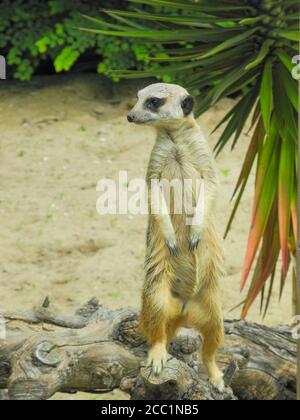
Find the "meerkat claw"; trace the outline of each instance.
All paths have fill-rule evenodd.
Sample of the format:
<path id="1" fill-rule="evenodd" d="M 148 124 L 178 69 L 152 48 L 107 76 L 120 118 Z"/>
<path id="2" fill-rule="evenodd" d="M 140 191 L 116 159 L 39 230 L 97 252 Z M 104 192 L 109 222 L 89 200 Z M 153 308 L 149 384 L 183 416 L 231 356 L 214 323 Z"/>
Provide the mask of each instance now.
<path id="1" fill-rule="evenodd" d="M 167 241 L 166 244 L 172 256 L 178 256 L 178 249 L 176 243 L 172 241 Z"/>
<path id="2" fill-rule="evenodd" d="M 147 367 L 151 368 L 151 373 L 155 376 L 159 376 L 167 365 L 168 357 L 168 353 L 164 352 L 160 354 L 150 354 L 147 361 Z"/>
<path id="3" fill-rule="evenodd" d="M 149 360 L 147 364 L 147 368 L 148 366 L 151 370 L 151 375 L 158 376 L 159 376 L 163 369 L 163 365 L 162 361 Z"/>
<path id="4" fill-rule="evenodd" d="M 189 249 L 191 252 L 196 250 L 198 247 L 200 240 L 200 238 L 196 237 L 194 237 L 190 239 L 189 244 Z"/>

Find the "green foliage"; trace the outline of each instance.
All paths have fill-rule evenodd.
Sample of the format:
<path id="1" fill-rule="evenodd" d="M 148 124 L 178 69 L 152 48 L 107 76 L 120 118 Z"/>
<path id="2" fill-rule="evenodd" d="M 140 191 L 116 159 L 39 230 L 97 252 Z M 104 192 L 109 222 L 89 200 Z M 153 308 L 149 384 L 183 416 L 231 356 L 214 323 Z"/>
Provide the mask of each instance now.
<path id="1" fill-rule="evenodd" d="M 98 72 L 108 74 L 111 68 L 125 69 L 134 69 L 143 70 L 146 59 L 145 50 L 148 54 L 157 52 L 161 47 L 154 45 L 150 45 L 145 48 L 138 42 L 130 40 L 122 41 L 97 34 L 91 35 L 78 30 L 83 23 L 82 14 L 98 17 L 100 7 L 108 7 L 112 5 L 122 7 L 125 2 L 119 1 L 99 0 L 49 0 L 45 1 L 39 0 L 2 0 L 1 4 L 0 25 L 0 53 L 6 56 L 9 67 L 9 74 L 16 78 L 24 81 L 30 79 L 41 63 L 51 61 L 54 70 L 58 72 L 69 71 L 79 59 L 86 56 L 93 57 L 99 60 Z M 118 80 L 118 76 L 114 74 L 113 79 Z"/>

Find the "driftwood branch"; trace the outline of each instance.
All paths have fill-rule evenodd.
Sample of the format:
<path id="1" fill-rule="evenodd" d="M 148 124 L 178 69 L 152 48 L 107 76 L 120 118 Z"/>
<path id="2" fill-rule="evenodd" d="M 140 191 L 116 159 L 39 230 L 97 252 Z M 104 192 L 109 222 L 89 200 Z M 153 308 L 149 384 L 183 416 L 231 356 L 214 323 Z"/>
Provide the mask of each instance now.
<path id="1" fill-rule="evenodd" d="M 289 329 L 284 327 L 270 328 L 245 322 L 231 321 L 225 322 L 226 342 L 219 356 L 219 363 L 224 371 L 226 390 L 221 394 L 210 385 L 198 354 L 201 340 L 194 330 L 186 329 L 179 334 L 171 345 L 169 361 L 161 376 L 156 378 L 144 364 L 147 352 L 147 345 L 138 333 L 138 314 L 132 309 L 112 311 L 102 306 L 94 299 L 78 310 L 74 315 L 60 316 L 49 310 L 49 302 L 47 298 L 41 307 L 26 313 L 7 313 L 2 315 L 6 321 L 6 335 L 5 340 L 0 341 L 0 399 L 26 399 L 43 400 L 48 399 L 57 392 L 105 392 L 118 388 L 130 395 L 132 399 L 233 400 L 292 400 L 296 398 L 296 343 L 292 338 Z"/>

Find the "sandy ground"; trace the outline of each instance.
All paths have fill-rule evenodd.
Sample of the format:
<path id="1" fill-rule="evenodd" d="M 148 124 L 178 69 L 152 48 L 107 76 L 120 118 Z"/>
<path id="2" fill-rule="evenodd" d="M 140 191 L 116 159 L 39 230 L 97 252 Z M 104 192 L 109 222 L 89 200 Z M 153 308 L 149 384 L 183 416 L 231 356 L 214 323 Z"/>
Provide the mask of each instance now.
<path id="1" fill-rule="evenodd" d="M 138 307 L 143 278 L 143 268 L 146 216 L 101 216 L 97 214 L 95 206 L 99 193 L 95 192 L 98 180 L 104 177 L 118 180 L 119 170 L 127 170 L 130 178 L 144 178 L 150 152 L 156 135 L 151 128 L 132 126 L 127 123 L 126 114 L 137 89 L 143 86 L 144 82 L 118 85 L 118 89 L 95 75 L 36 78 L 31 84 L 2 81 L 0 85 L 0 238 L 0 308 L 4 310 L 24 310 L 41 303 L 45 296 L 49 296 L 53 306 L 62 312 L 69 312 L 93 296 L 97 296 L 102 303 L 113 308 L 128 306 Z M 225 243 L 226 258 L 226 275 L 221 284 L 225 317 L 239 318 L 240 308 L 229 313 L 230 309 L 244 299 L 239 290 L 239 281 L 250 221 L 253 180 L 252 176 L 230 235 Z M 235 150 L 225 149 L 218 160 L 221 184 L 221 192 L 218 207 L 218 217 L 220 233 L 224 231 L 231 207 L 230 199 L 250 137 L 244 134 Z M 275 291 L 265 323 L 270 324 L 288 323 L 291 317 L 291 281 L 288 281 L 281 304 L 278 304 L 278 286 Z M 208 135 L 217 123 L 232 104 L 230 99 L 222 101 L 199 120 Z M 258 301 L 249 314 L 249 320 L 261 322 Z M 218 137 L 219 131 L 208 138 L 212 148 Z"/>

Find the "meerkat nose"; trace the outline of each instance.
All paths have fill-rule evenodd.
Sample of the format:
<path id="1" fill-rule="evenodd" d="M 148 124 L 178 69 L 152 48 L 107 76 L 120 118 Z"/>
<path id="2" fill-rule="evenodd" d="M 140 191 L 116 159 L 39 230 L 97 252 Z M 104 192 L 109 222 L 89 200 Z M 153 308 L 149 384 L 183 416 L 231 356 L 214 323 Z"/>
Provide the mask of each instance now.
<path id="1" fill-rule="evenodd" d="M 132 123 L 133 121 L 134 123 L 134 117 L 133 117 L 129 114 L 127 117 L 128 122 Z"/>

